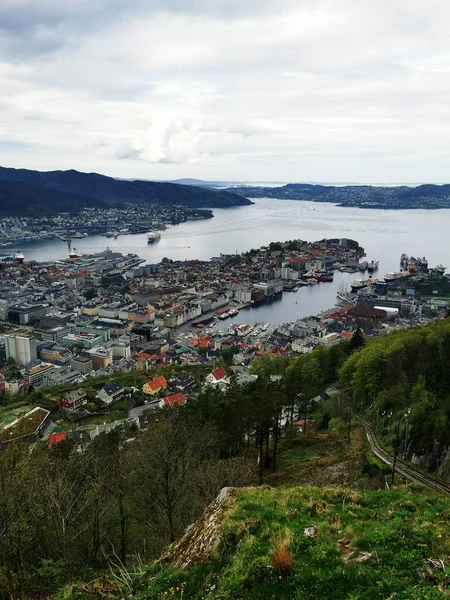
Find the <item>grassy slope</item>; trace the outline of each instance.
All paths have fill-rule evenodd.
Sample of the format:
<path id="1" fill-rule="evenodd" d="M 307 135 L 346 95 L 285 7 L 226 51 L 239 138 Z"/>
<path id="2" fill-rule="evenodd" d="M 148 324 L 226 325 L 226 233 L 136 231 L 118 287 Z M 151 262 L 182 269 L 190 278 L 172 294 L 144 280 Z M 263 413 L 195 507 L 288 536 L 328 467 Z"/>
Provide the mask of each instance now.
<path id="1" fill-rule="evenodd" d="M 432 577 L 426 574 L 427 559 L 442 559 L 445 567 L 450 562 L 450 504 L 447 498 L 429 492 L 419 486 L 400 484 L 396 489 L 385 491 L 373 488 L 379 485 L 379 467 L 362 458 L 362 435 L 358 428 L 353 429 L 350 446 L 343 426 L 339 426 L 326 434 L 311 434 L 284 441 L 280 448 L 279 471 L 276 475 L 265 474 L 270 485 L 234 490 L 218 509 L 208 508 L 205 514 L 164 559 L 146 567 L 114 571 L 95 583 L 67 588 L 57 596 L 58 600 L 76 597 L 80 599 L 111 597 L 122 598 L 131 595 L 138 600 L 168 599 L 175 600 L 199 599 L 270 600 L 297 599 L 368 600 L 381 599 L 412 600 L 430 600 L 450 597 L 450 569 L 438 569 Z M 195 566 L 182 571 L 170 565 L 174 561 Z M 312 540 L 304 534 L 304 527 L 315 527 L 316 535 Z M 210 558 L 200 564 L 198 551 Z M 345 482 L 348 487 L 339 487 L 339 481 Z M 217 537 L 220 543 L 207 543 Z"/>
<path id="2" fill-rule="evenodd" d="M 449 597 L 450 591 L 448 577 L 443 570 L 437 570 L 434 577 L 426 577 L 426 562 L 427 558 L 442 559 L 447 566 L 450 555 L 450 508 L 447 498 L 423 492 L 406 490 L 357 492 L 344 488 L 329 488 L 321 489 L 309 487 L 279 488 L 262 487 L 237 490 L 222 524 L 222 541 L 210 563 L 187 572 L 177 572 L 165 567 L 136 597 L 140 600 L 158 598 L 221 598 L 257 600 L 294 599 L 372 600 L 376 598 L 394 598 L 398 600 L 424 600 Z M 287 574 L 277 574 L 271 554 L 281 539 L 292 558 L 292 567 Z M 304 535 L 303 529 L 313 526 L 318 533 L 313 540 Z"/>

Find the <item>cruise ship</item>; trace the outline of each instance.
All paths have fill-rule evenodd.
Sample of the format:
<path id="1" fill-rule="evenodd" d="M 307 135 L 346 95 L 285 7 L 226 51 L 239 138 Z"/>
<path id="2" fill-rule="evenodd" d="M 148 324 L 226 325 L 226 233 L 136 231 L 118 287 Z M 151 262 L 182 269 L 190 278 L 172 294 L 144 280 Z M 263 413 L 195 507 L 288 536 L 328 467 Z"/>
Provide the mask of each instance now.
<path id="1" fill-rule="evenodd" d="M 160 240 L 161 236 L 161 234 L 157 231 L 152 231 L 147 234 L 147 237 L 148 243 L 153 243 L 156 241 Z"/>

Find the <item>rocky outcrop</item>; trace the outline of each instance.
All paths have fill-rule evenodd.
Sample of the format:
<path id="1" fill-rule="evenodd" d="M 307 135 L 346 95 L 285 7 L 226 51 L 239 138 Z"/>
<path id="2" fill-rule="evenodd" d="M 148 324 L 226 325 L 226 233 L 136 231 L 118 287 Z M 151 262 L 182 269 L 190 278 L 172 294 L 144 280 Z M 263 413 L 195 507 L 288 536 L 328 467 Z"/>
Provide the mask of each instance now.
<path id="1" fill-rule="evenodd" d="M 216 499 L 208 506 L 199 520 L 189 526 L 182 537 L 171 545 L 167 552 L 160 560 L 165 562 L 169 562 L 176 567 L 180 569 L 188 569 L 197 563 L 202 562 L 208 562 L 212 553 L 219 544 L 221 538 L 223 517 L 230 508 L 234 492 L 236 488 L 227 487 L 222 489 Z"/>

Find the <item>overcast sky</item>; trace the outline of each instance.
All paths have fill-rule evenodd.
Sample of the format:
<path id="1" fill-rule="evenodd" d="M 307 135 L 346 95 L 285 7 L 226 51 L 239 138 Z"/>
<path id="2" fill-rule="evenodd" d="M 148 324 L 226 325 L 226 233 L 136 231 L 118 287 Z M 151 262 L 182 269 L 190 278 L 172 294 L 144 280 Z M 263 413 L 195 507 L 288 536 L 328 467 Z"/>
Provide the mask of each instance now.
<path id="1" fill-rule="evenodd" d="M 450 182 L 450 2 L 443 0 L 231 0 L 4 0 L 0 1 L 0 165 L 45 170 L 73 168 L 127 178 L 170 179 L 189 177 L 219 180 L 357 182 Z"/>

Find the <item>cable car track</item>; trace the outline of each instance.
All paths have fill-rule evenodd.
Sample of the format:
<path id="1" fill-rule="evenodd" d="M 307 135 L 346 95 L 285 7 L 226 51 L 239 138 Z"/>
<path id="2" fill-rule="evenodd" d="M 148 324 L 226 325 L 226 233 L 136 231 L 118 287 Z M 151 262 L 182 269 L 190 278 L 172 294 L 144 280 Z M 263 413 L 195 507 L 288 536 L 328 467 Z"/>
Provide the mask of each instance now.
<path id="1" fill-rule="evenodd" d="M 444 483 L 430 476 L 426 475 L 415 469 L 402 460 L 397 457 L 395 471 L 404 477 L 414 482 L 420 483 L 439 492 L 450 496 L 450 487 Z M 355 414 L 355 417 L 361 424 L 365 432 L 372 453 L 384 463 L 391 467 L 393 463 L 393 457 L 381 447 L 369 423 Z"/>

